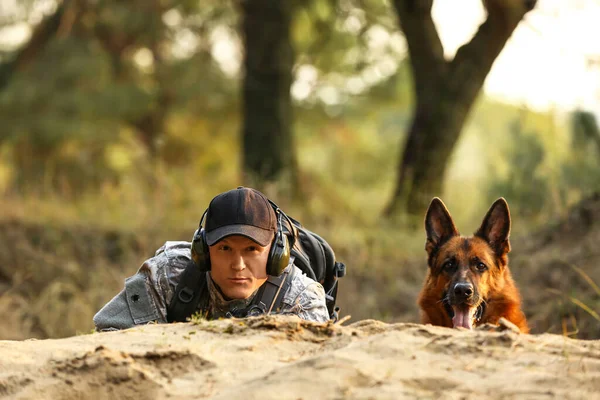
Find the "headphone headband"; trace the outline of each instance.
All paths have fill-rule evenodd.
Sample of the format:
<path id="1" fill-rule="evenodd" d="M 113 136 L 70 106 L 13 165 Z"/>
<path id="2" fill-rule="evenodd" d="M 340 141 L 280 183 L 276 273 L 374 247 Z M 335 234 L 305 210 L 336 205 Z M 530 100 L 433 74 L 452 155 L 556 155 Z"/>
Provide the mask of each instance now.
<path id="1" fill-rule="evenodd" d="M 201 219 L 200 220 L 198 229 L 202 229 L 203 227 L 203 222 L 205 218 L 206 217 L 208 212 L 208 208 L 207 208 L 202 215 Z"/>
<path id="2" fill-rule="evenodd" d="M 270 200 L 269 201 L 275 212 L 277 220 L 277 227 L 278 225 L 276 236 L 277 234 L 282 235 L 283 233 L 283 229 L 282 224 L 281 217 L 283 213 L 275 203 Z"/>
<path id="3" fill-rule="evenodd" d="M 283 229 L 282 222 L 280 218 L 281 216 L 285 217 L 288 222 L 290 230 L 292 242 L 291 241 L 290 248 L 291 246 L 292 248 L 295 243 L 295 237 L 296 233 L 295 230 L 294 225 L 291 219 L 286 213 L 282 211 L 276 203 L 269 199 L 267 199 L 268 201 L 274 209 L 277 215 L 278 214 L 279 214 L 278 221 L 278 232 L 284 233 Z"/>

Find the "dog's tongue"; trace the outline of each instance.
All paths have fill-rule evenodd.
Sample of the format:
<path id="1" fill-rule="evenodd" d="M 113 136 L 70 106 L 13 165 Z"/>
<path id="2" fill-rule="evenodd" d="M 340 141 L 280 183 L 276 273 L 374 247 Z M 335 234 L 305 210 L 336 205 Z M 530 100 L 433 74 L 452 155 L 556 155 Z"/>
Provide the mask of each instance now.
<path id="1" fill-rule="evenodd" d="M 453 306 L 454 316 L 452 319 L 453 325 L 454 328 L 461 327 L 468 329 L 472 329 L 473 323 L 473 317 L 476 310 L 474 307 L 461 307 Z"/>

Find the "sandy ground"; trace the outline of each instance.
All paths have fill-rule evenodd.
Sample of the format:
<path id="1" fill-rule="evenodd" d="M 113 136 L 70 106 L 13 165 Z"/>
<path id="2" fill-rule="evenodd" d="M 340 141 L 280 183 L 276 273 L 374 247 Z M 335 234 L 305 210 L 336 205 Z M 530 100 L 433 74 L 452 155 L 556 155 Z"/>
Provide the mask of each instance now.
<path id="1" fill-rule="evenodd" d="M 55 340 L 0 341 L 0 398 L 31 399 L 153 399 L 173 398 L 254 399 L 401 399 L 405 398 L 434 399 L 516 398 L 539 399 L 591 399 L 600 397 L 600 341 L 579 341 L 556 335 L 524 335 L 508 331 L 470 331 L 412 324 L 390 324 L 369 320 L 341 325 L 308 323 L 293 317 L 261 317 L 245 320 L 225 320 L 209 322 L 146 326 L 118 332 L 97 333 Z"/>

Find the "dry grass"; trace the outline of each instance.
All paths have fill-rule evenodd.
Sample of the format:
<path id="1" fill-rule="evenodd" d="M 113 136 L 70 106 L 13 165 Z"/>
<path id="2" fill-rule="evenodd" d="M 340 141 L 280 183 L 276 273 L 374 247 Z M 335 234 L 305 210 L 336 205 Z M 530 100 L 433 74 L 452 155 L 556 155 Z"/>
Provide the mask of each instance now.
<path id="1" fill-rule="evenodd" d="M 0 250 L 0 312 L 8 323 L 0 328 L 0 339 L 62 337 L 92 330 L 93 314 L 123 287 L 124 278 L 131 275 L 164 241 L 189 239 L 207 202 L 215 193 L 192 189 L 188 195 L 150 196 L 147 192 L 119 194 L 117 188 L 111 188 L 103 196 L 84 197 L 67 205 L 58 198 L 0 199 L 1 206 L 8 211 L 0 222 L 0 240 L 4 245 Z M 376 209 L 367 206 L 368 198 L 322 196 L 301 207 L 291 204 L 285 210 L 322 235 L 333 245 L 339 259 L 348 265 L 348 274 L 340 283 L 338 302 L 342 309 L 342 316 L 351 314 L 354 321 L 370 318 L 391 322 L 418 322 L 418 312 L 415 301 L 427 268 L 424 249 L 424 231 L 408 232 L 393 224 L 379 222 Z M 600 228 L 592 222 L 600 220 L 600 198 L 576 207 L 564 221 L 526 235 L 514 234 L 511 268 L 524 298 L 524 307 L 534 332 L 564 333 L 581 338 L 599 338 L 598 315 L 600 296 L 596 282 L 600 282 Z M 327 193 L 321 185 L 327 184 L 312 181 L 313 193 Z M 479 221 L 469 224 L 475 229 Z"/>

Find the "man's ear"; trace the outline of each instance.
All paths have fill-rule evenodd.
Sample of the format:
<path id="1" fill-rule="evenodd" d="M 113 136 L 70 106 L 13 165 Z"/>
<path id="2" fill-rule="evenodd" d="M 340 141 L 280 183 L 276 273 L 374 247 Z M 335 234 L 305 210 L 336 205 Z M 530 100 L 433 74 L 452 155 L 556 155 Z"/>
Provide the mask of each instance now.
<path id="1" fill-rule="evenodd" d="M 507 202 L 504 198 L 498 198 L 492 205 L 485 216 L 480 227 L 476 232 L 475 235 L 487 241 L 498 256 L 502 256 L 510 251 L 509 234 L 510 234 L 511 222 L 510 214 Z"/>
<path id="2" fill-rule="evenodd" d="M 425 228 L 427 236 L 426 247 L 427 254 L 431 254 L 434 250 L 453 236 L 458 236 L 459 234 L 450 215 L 442 200 L 436 197 L 432 199 L 432 200 L 427 211 L 425 219 Z"/>

